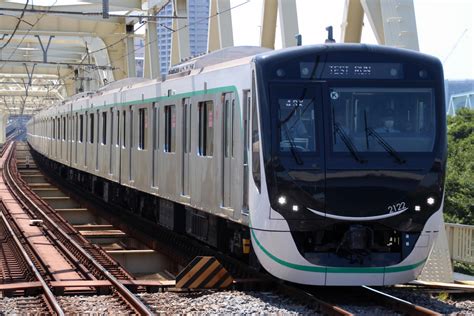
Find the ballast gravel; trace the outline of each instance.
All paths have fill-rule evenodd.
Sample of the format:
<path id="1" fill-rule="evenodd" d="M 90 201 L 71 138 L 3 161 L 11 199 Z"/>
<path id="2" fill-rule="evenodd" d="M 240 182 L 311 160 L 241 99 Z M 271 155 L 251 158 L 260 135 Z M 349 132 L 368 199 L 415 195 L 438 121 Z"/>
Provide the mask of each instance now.
<path id="1" fill-rule="evenodd" d="M 395 296 L 399 298 L 420 306 L 433 310 L 444 315 L 474 315 L 474 294 L 458 295 L 453 295 L 449 296 L 445 299 L 441 299 L 440 295 L 424 293 L 416 290 L 410 290 L 399 288 L 391 288 L 389 289 L 383 289 L 384 292 Z"/>
<path id="2" fill-rule="evenodd" d="M 75 296 L 61 296 L 57 297 L 58 303 L 67 315 L 82 315 L 86 314 L 99 315 L 127 315 L 129 312 L 129 308 L 120 300 L 116 296 L 108 295 L 95 295 L 91 296 L 81 295 Z"/>
<path id="3" fill-rule="evenodd" d="M 230 291 L 199 291 L 201 292 L 179 293 L 168 292 L 139 294 L 140 299 L 154 312 L 158 314 L 162 314 L 229 315 L 238 315 L 247 314 L 260 315 L 264 314 L 293 315 L 297 315 L 301 314 L 308 315 L 316 315 L 315 311 L 272 292 L 252 292 Z"/>
<path id="4" fill-rule="evenodd" d="M 0 315 L 24 315 L 26 311 L 26 313 L 33 315 L 45 315 L 48 311 L 46 306 L 43 300 L 39 297 L 29 296 L 27 297 L 5 297 L 0 299 Z"/>

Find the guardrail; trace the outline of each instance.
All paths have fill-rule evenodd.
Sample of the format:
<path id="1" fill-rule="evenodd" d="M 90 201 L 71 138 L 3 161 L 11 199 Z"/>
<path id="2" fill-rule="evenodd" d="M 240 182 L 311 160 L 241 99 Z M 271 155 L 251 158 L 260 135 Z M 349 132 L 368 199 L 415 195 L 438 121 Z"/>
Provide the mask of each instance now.
<path id="1" fill-rule="evenodd" d="M 447 223 L 445 224 L 451 258 L 453 260 L 471 264 L 474 264 L 474 226 L 458 224 Z"/>

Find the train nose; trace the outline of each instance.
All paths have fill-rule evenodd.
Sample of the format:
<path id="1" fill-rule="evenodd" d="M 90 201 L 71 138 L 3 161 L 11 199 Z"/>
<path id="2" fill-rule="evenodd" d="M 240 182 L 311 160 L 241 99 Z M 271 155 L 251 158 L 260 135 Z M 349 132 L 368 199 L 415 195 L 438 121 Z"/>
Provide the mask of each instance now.
<path id="1" fill-rule="evenodd" d="M 410 193 L 416 191 L 424 175 L 414 172 L 386 170 L 371 171 L 368 170 L 364 171 L 347 173 L 343 179 L 342 174 L 335 172 L 327 176 L 325 197 L 326 213 L 331 215 L 347 217 L 354 217 L 361 218 L 387 215 L 394 212 L 392 204 L 401 203 L 405 206 L 410 205 Z M 400 210 L 404 208 L 400 205 Z"/>

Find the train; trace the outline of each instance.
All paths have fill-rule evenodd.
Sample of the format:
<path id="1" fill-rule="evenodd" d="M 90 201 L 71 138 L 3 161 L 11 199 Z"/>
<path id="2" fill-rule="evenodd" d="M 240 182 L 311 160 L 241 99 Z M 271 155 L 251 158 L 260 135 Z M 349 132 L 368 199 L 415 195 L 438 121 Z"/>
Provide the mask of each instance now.
<path id="1" fill-rule="evenodd" d="M 259 47 L 230 47 L 184 61 L 170 68 L 166 77 L 158 79 L 126 79 L 112 83 L 94 92 L 78 94 L 36 114 L 27 124 L 27 141 L 35 153 L 60 170 L 62 176 L 80 185 L 109 202 L 122 205 L 131 212 L 157 225 L 191 236 L 220 250 L 259 266 L 275 277 L 295 283 L 320 286 L 389 285 L 411 281 L 420 274 L 443 222 L 442 218 L 447 151 L 444 82 L 442 65 L 438 59 L 415 51 L 365 44 L 322 44 L 271 50 Z"/>

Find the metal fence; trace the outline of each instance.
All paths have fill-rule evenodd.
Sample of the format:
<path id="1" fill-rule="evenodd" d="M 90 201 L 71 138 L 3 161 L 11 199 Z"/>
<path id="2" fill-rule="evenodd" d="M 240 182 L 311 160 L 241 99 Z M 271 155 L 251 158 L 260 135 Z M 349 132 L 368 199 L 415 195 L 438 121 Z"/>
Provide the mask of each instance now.
<path id="1" fill-rule="evenodd" d="M 468 225 L 446 223 L 445 224 L 451 258 L 453 260 L 471 264 L 474 264 L 474 226 Z"/>
<path id="2" fill-rule="evenodd" d="M 456 111 L 460 109 L 461 108 L 466 107 L 471 109 L 474 108 L 474 91 L 470 92 L 468 92 L 459 94 L 451 95 L 447 111 L 448 116 L 449 115 L 456 115 Z"/>

